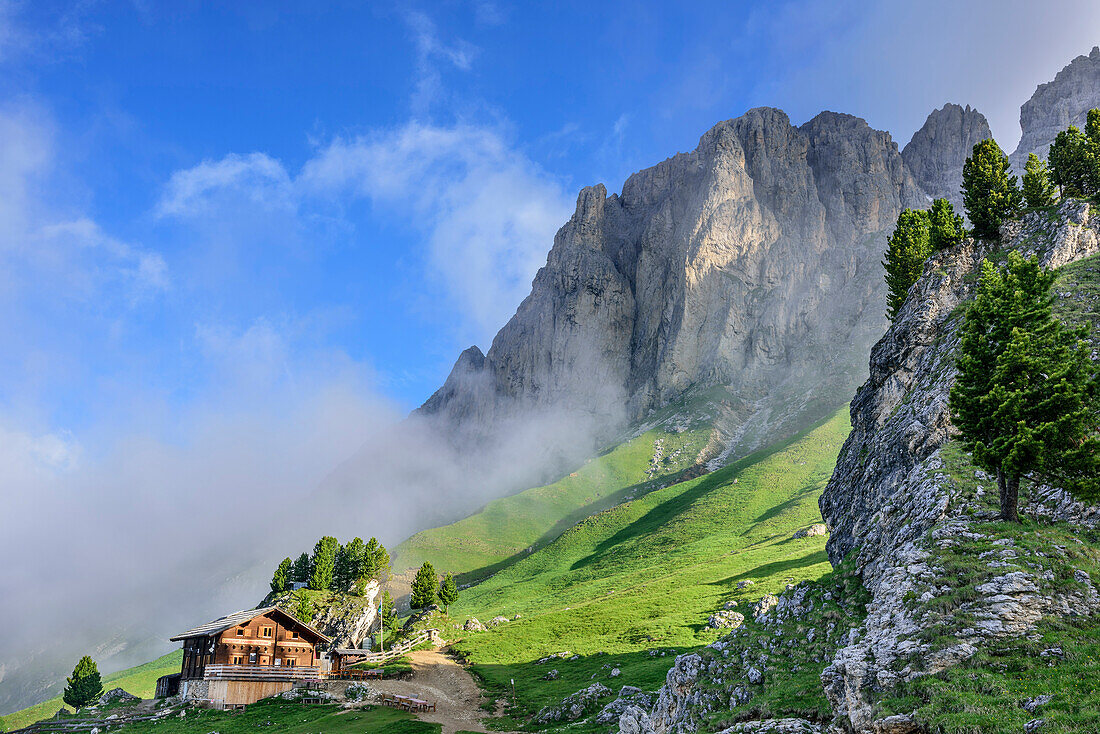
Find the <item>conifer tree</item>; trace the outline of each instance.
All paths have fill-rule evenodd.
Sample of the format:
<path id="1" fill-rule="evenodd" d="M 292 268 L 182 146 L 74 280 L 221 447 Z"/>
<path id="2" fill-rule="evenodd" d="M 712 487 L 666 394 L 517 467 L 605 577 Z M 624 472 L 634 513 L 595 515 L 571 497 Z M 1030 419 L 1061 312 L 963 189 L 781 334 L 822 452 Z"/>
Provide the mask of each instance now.
<path id="1" fill-rule="evenodd" d="M 336 556 L 339 546 L 337 539 L 330 536 L 323 536 L 315 545 L 313 555 L 311 559 L 311 570 L 309 584 L 309 588 L 315 590 L 327 590 L 331 588 L 334 576 Z"/>
<path id="2" fill-rule="evenodd" d="M 83 656 L 75 666 L 72 676 L 67 679 L 67 684 L 63 694 L 63 701 L 77 710 L 96 701 L 103 693 L 102 681 L 96 664 L 90 656 Z"/>
<path id="3" fill-rule="evenodd" d="M 422 609 L 430 606 L 435 603 L 438 580 L 435 570 L 431 563 L 426 561 L 417 572 L 412 583 L 410 607 L 416 609 Z"/>
<path id="4" fill-rule="evenodd" d="M 386 548 L 379 543 L 375 552 L 373 565 L 374 567 L 374 576 L 380 583 L 384 583 L 390 577 L 391 571 L 391 564 L 390 557 Z"/>
<path id="5" fill-rule="evenodd" d="M 282 593 L 288 589 L 292 572 L 292 560 L 288 557 L 282 560 L 274 573 L 270 585 L 272 593 Z"/>
<path id="6" fill-rule="evenodd" d="M 941 198 L 933 201 L 929 216 L 929 239 L 932 251 L 941 251 L 959 244 L 965 236 L 965 229 L 962 217 L 954 212 L 953 206 L 947 199 Z"/>
<path id="7" fill-rule="evenodd" d="M 312 621 L 314 610 L 313 604 L 307 592 L 303 589 L 297 589 L 294 594 L 294 598 L 293 615 L 301 621 L 308 624 Z"/>
<path id="8" fill-rule="evenodd" d="M 911 209 L 906 209 L 899 214 L 895 230 L 888 241 L 888 249 L 882 264 L 886 270 L 885 277 L 888 290 L 887 303 L 887 314 L 891 321 L 895 319 L 905 300 L 909 289 L 920 276 L 924 263 L 931 252 L 929 215 L 927 211 Z"/>
<path id="9" fill-rule="evenodd" d="M 335 556 L 333 574 L 332 589 L 337 592 L 346 593 L 350 585 L 351 571 L 346 550 L 344 545 L 338 545 Z"/>
<path id="10" fill-rule="evenodd" d="M 1022 197 L 1016 176 L 1012 175 L 1007 158 L 997 143 L 992 139 L 986 139 L 973 146 L 972 155 L 964 163 L 962 190 L 965 208 L 976 237 L 995 241 L 1000 239 L 1000 227 L 1002 223 L 1017 216 L 1022 203 Z"/>
<path id="11" fill-rule="evenodd" d="M 365 546 L 361 538 L 355 537 L 343 547 L 342 561 L 338 558 L 336 574 L 338 584 L 340 589 L 356 595 L 362 595 L 364 586 L 362 575 L 365 558 Z"/>
<path id="12" fill-rule="evenodd" d="M 1093 142 L 1075 126 L 1070 126 L 1066 130 L 1059 132 L 1050 147 L 1048 157 L 1051 181 L 1059 186 L 1062 199 L 1089 196 L 1096 194 L 1095 182 L 1096 154 L 1097 143 Z"/>
<path id="13" fill-rule="evenodd" d="M 311 567 L 309 555 L 303 552 L 294 563 L 291 578 L 293 582 L 307 583 L 310 579 Z"/>
<path id="14" fill-rule="evenodd" d="M 400 631 L 401 625 L 399 617 L 396 611 L 394 600 L 388 591 L 383 591 L 380 603 L 381 615 L 380 613 L 381 624 L 385 631 L 391 635 L 395 635 Z"/>
<path id="15" fill-rule="evenodd" d="M 451 572 L 447 572 L 440 584 L 438 594 L 439 603 L 444 607 L 445 612 L 450 608 L 448 607 L 456 602 L 459 594 L 456 582 Z"/>
<path id="16" fill-rule="evenodd" d="M 1040 208 L 1050 206 L 1056 202 L 1057 196 L 1056 188 L 1050 179 L 1050 174 L 1047 163 L 1033 153 L 1028 155 L 1022 186 L 1025 203 L 1030 208 Z"/>
<path id="17" fill-rule="evenodd" d="M 976 465 L 997 475 L 1002 520 L 1016 521 L 1020 477 L 1029 474 L 1057 484 L 1083 500 L 1100 496 L 1100 418 L 1093 407 L 1100 392 L 1082 331 L 1067 331 L 1052 315 L 1050 291 L 1055 275 L 1040 266 L 1036 257 L 1027 260 L 1013 250 L 1003 271 L 985 260 L 976 296 L 967 310 L 961 334 L 958 374 L 950 395 L 951 417 Z"/>

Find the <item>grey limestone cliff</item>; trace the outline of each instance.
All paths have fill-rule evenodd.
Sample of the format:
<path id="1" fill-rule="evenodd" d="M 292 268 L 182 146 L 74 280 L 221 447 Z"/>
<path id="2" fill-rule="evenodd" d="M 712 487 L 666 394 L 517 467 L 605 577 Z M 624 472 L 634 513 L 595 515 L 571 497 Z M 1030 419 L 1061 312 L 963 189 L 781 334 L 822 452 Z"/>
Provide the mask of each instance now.
<path id="1" fill-rule="evenodd" d="M 526 411 L 550 406 L 597 415 L 605 424 L 635 420 L 695 389 L 723 385 L 733 397 L 727 430 L 741 453 L 805 426 L 805 422 L 844 402 L 863 375 L 864 354 L 884 328 L 882 279 L 878 268 L 885 237 L 901 208 L 922 205 L 925 201 L 889 135 L 848 114 L 823 113 L 798 128 L 779 109 L 761 108 L 715 126 L 702 137 L 697 148 L 630 176 L 620 194 L 608 194 L 602 185 L 582 189 L 574 216 L 558 232 L 545 266 L 537 273 L 530 293 L 484 355 L 474 347 L 462 354 L 446 384 L 417 411 L 455 426 L 489 425 Z M 746 424 L 768 426 L 747 438 Z"/>
<path id="2" fill-rule="evenodd" d="M 961 194 L 962 169 L 975 144 L 992 136 L 987 120 L 978 110 L 949 103 L 931 113 L 924 124 L 913 136 L 902 152 L 902 156 L 919 186 L 932 198 L 948 198 L 958 213 L 964 213 Z"/>
<path id="3" fill-rule="evenodd" d="M 1059 72 L 1051 82 L 1040 84 L 1030 99 L 1022 105 L 1020 115 L 1022 135 L 1017 148 L 1009 159 L 1018 173 L 1022 173 L 1028 154 L 1033 153 L 1044 159 L 1048 156 L 1049 146 L 1056 135 L 1070 125 L 1075 125 L 1083 131 L 1088 110 L 1100 107 L 1100 47 L 1094 47 L 1088 55 L 1078 56 Z"/>

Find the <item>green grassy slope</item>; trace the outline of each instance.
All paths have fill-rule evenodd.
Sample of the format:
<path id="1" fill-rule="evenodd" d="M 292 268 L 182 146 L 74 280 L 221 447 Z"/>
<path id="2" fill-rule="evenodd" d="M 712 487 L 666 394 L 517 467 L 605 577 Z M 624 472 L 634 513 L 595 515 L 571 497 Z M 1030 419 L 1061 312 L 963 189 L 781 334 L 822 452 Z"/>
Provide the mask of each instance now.
<path id="1" fill-rule="evenodd" d="M 657 429 L 651 430 L 591 460 L 559 481 L 491 502 L 478 513 L 450 525 L 419 532 L 395 548 L 393 566 L 395 570 L 417 567 L 429 559 L 437 570 L 462 574 L 460 581 L 466 583 L 490 574 L 525 556 L 531 547 L 541 547 L 583 518 L 672 481 L 674 477 L 690 466 L 708 439 L 709 427 L 698 423 L 679 432 Z M 654 446 L 658 440 L 663 444 L 663 460 L 654 462 Z"/>
<path id="2" fill-rule="evenodd" d="M 336 705 L 308 705 L 276 698 L 260 701 L 239 712 L 204 710 L 191 711 L 182 719 L 173 717 L 157 722 L 136 722 L 116 729 L 127 734 L 154 732 L 158 734 L 207 734 L 214 731 L 223 734 L 251 734 L 259 730 L 275 731 L 281 734 L 398 734 L 439 734 L 442 726 L 416 720 L 412 714 L 388 708 L 370 707 L 358 710 L 346 710 Z"/>
<path id="3" fill-rule="evenodd" d="M 613 688 L 632 684 L 651 691 L 659 686 L 677 653 L 709 643 L 721 635 L 704 629 L 707 617 L 729 600 L 752 601 L 793 581 L 819 578 L 830 570 L 822 537 L 792 539 L 794 531 L 820 521 L 817 500 L 831 473 L 840 447 L 850 430 L 846 410 L 811 431 L 710 474 L 666 488 L 585 519 L 545 547 L 463 593 L 451 616 L 463 618 L 521 614 L 523 618 L 468 637 L 455 647 L 465 654 L 491 693 L 511 698 L 510 680 L 515 679 L 516 705 L 502 727 L 518 727 L 539 709 L 598 680 Z M 534 665 L 540 657 L 567 650 L 580 658 Z M 556 680 L 542 680 L 550 668 L 560 671 Z M 738 591 L 736 583 L 745 579 L 756 584 Z M 613 666 L 622 670 L 618 677 L 609 676 Z"/>
<path id="4" fill-rule="evenodd" d="M 134 695 L 144 698 L 151 698 L 155 692 L 156 680 L 161 676 L 180 671 L 182 660 L 182 650 L 176 650 L 150 662 L 103 676 L 104 689 L 108 690 L 119 687 Z M 37 705 L 0 717 L 0 730 L 11 730 L 18 729 L 45 718 L 52 716 L 65 705 L 61 697 L 57 696 Z"/>

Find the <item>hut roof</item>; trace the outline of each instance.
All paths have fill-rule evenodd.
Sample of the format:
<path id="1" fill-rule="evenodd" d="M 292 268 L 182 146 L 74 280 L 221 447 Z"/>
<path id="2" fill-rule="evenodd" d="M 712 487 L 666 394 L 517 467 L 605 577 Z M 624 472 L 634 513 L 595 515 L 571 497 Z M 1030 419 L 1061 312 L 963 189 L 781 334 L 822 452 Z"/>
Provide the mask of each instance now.
<path id="1" fill-rule="evenodd" d="M 284 610 L 275 606 L 238 611 L 199 626 L 170 638 L 170 641 L 180 641 L 191 638 L 216 635 L 235 626 L 246 623 L 259 616 L 268 615 L 278 615 L 285 618 L 294 626 L 301 628 L 315 636 L 318 642 L 327 643 L 332 642 L 329 638 Z"/>

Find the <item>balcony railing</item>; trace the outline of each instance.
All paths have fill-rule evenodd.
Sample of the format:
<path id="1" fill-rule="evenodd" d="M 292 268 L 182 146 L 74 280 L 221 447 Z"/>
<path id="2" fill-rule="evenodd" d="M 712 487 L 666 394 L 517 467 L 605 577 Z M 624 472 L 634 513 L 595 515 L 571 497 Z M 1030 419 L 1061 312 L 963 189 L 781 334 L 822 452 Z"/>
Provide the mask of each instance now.
<path id="1" fill-rule="evenodd" d="M 203 680 L 230 680 L 263 681 L 308 680 L 317 680 L 321 677 L 319 667 L 295 667 L 264 665 L 231 665 L 214 664 L 205 666 Z"/>

